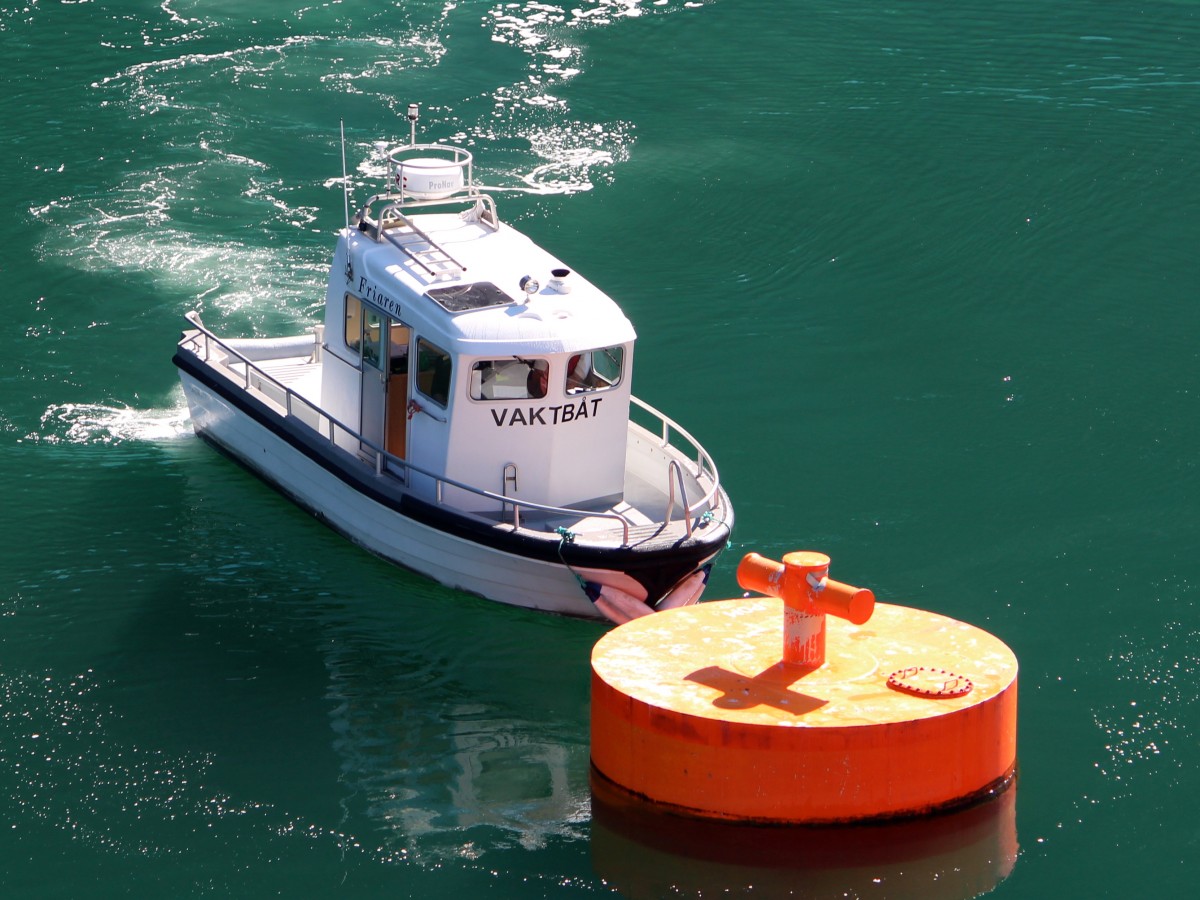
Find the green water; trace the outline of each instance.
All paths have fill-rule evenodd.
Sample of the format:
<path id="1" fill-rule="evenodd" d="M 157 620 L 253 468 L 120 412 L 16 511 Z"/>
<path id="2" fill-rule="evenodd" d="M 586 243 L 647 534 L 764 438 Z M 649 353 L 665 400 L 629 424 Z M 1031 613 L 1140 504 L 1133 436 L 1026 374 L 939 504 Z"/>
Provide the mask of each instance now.
<path id="1" fill-rule="evenodd" d="M 936 3 L 594 0 L 577 3 L 28 2 L 0 11 L 0 50 L 6 69 L 0 173 L 4 325 L 0 326 L 0 888 L 6 896 L 776 896 L 944 896 L 953 862 L 837 864 L 715 852 L 757 841 L 704 833 L 667 863 L 631 840 L 615 866 L 612 835 L 594 819 L 588 780 L 588 652 L 602 629 L 463 598 L 362 554 L 191 437 L 170 356 L 187 309 L 223 332 L 282 334 L 316 321 L 332 234 L 342 223 L 338 122 L 345 120 L 352 168 L 377 137 L 404 137 L 403 108 L 421 101 L 425 136 L 471 142 L 488 181 L 536 177 L 591 187 L 566 196 L 502 198 L 500 213 L 621 300 L 639 333 L 635 392 L 685 425 L 711 450 L 739 513 L 734 545 L 714 573 L 707 597 L 736 596 L 733 568 L 742 552 L 820 548 L 833 558 L 833 576 L 985 627 L 1012 645 L 1022 664 L 1015 866 L 957 892 L 1001 897 L 1186 896 L 1200 871 L 1197 565 L 1197 334 L 1200 329 L 1200 4 L 1186 0 L 1128 5 L 1066 0 Z"/>

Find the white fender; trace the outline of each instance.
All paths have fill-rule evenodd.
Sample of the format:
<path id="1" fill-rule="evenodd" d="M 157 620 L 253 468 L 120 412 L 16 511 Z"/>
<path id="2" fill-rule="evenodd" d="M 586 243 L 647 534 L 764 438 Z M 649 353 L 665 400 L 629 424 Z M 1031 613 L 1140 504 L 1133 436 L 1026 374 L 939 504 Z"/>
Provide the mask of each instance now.
<path id="1" fill-rule="evenodd" d="M 276 338 L 239 338 L 225 339 L 224 343 L 252 361 L 259 361 L 313 355 L 316 343 L 313 333 L 299 335 Z"/>
<path id="2" fill-rule="evenodd" d="M 600 611 L 615 624 L 619 625 L 636 618 L 651 614 L 653 610 L 643 601 L 618 588 L 593 582 L 586 582 L 585 591 L 596 607 Z"/>
<path id="3" fill-rule="evenodd" d="M 687 577 L 668 593 L 657 605 L 656 609 L 660 611 L 692 605 L 698 601 L 707 583 L 709 571 L 706 567 Z"/>
<path id="4" fill-rule="evenodd" d="M 635 579 L 620 571 L 601 569 L 581 568 L 574 569 L 584 581 L 594 583 L 598 587 L 611 586 L 617 588 L 636 599 L 645 602 L 649 602 L 645 587 Z"/>

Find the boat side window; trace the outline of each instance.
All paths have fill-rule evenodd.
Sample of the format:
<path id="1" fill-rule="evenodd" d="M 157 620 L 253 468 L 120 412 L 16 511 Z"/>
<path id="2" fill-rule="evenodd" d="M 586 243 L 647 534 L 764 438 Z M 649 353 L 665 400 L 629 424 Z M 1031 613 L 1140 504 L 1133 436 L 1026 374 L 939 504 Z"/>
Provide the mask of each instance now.
<path id="1" fill-rule="evenodd" d="M 511 357 L 505 359 L 476 361 L 472 366 L 469 391 L 470 397 L 475 400 L 504 400 L 539 399 L 546 396 L 548 383 L 549 365 L 548 360 Z"/>
<path id="2" fill-rule="evenodd" d="M 623 370 L 624 348 L 620 345 L 572 355 L 569 359 L 568 363 L 565 387 L 567 394 L 576 394 L 608 389 L 616 386 L 621 381 Z"/>
<path id="3" fill-rule="evenodd" d="M 351 350 L 357 353 L 361 352 L 362 326 L 362 303 L 360 299 L 352 294 L 346 293 L 345 298 L 345 344 Z"/>
<path id="4" fill-rule="evenodd" d="M 449 354 L 423 338 L 417 341 L 417 386 L 422 394 L 443 407 L 447 406 L 452 372 L 452 362 Z"/>
<path id="5" fill-rule="evenodd" d="M 383 315 L 368 308 L 363 313 L 363 329 L 361 353 L 364 362 L 378 369 L 382 369 Z"/>

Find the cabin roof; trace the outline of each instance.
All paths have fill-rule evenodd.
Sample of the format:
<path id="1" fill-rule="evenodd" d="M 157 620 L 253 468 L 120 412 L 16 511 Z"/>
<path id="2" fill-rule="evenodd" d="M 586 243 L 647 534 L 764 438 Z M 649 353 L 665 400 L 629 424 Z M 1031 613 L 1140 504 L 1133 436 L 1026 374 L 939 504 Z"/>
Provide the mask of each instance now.
<path id="1" fill-rule="evenodd" d="M 631 323 L 611 297 L 573 271 L 562 280 L 570 287 L 567 293 L 552 288 L 553 270 L 567 270 L 565 263 L 502 222 L 498 227 L 450 212 L 411 216 L 418 230 L 393 232 L 388 241 L 377 241 L 369 234 L 350 231 L 349 241 L 364 301 L 387 307 L 386 302 L 374 299 L 378 294 L 401 304 L 400 319 L 438 334 L 448 350 L 475 356 L 570 352 L 631 342 L 636 336 Z M 520 284 L 526 275 L 538 282 L 538 289 L 528 296 Z"/>

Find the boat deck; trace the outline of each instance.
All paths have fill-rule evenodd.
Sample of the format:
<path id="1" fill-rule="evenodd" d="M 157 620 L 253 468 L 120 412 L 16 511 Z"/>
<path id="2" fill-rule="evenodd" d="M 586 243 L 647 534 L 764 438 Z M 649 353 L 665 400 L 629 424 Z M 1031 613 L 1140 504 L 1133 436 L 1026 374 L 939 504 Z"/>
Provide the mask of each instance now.
<path id="1" fill-rule="evenodd" d="M 253 365 L 275 381 L 291 390 L 313 405 L 319 405 L 321 390 L 321 366 L 307 357 L 291 357 L 257 361 Z M 244 373 L 245 363 L 237 363 L 229 368 Z"/>
<path id="2" fill-rule="evenodd" d="M 524 527 L 539 531 L 555 532 L 560 527 L 571 535 L 585 538 L 589 544 L 620 546 L 624 543 L 625 533 L 621 524 L 603 513 L 618 513 L 629 522 L 628 539 L 629 546 L 643 546 L 658 544 L 673 544 L 687 537 L 686 523 L 677 503 L 670 523 L 664 524 L 666 496 L 662 490 L 631 474 L 627 474 L 623 499 L 610 506 L 594 509 L 595 515 L 588 516 L 548 514 L 532 510 L 522 511 L 521 522 Z M 511 510 L 486 516 L 498 522 L 511 523 Z"/>

